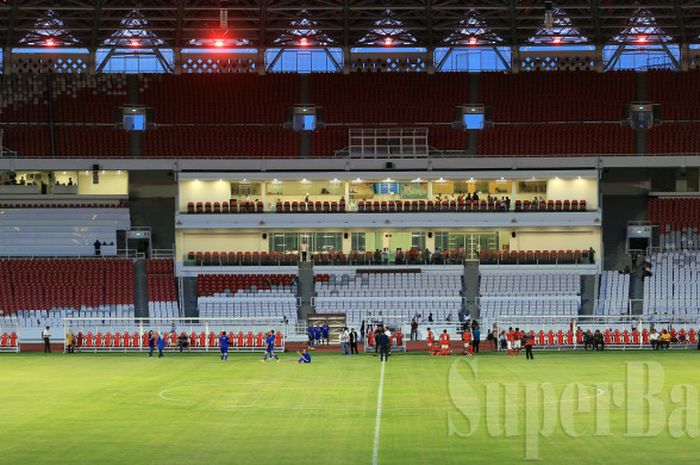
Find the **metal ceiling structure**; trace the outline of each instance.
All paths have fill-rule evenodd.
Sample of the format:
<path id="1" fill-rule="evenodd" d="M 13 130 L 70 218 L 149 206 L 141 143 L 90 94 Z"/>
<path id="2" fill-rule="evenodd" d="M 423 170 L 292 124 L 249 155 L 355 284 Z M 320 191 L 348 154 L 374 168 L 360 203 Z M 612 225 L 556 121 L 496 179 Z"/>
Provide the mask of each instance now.
<path id="1" fill-rule="evenodd" d="M 577 43 L 598 46 L 636 42 L 642 34 L 644 44 L 675 43 L 686 45 L 700 42 L 700 0 L 655 0 L 642 2 L 597 0 L 591 1 L 494 0 L 474 1 L 450 0 L 329 0 L 307 1 L 274 0 L 0 0 L 0 42 L 4 48 L 29 47 L 33 43 L 26 40 L 43 24 L 51 33 L 52 43 L 91 48 L 119 46 L 111 38 L 124 27 L 123 20 L 136 10 L 147 22 L 147 29 L 163 42 L 156 47 L 178 49 L 200 44 L 202 40 L 221 40 L 258 49 L 281 46 L 280 39 L 287 37 L 292 41 L 300 35 L 289 32 L 295 25 L 305 27 L 305 45 L 349 48 L 388 45 L 433 48 L 470 45 L 498 45 L 514 47 L 541 43 L 542 31 L 558 27 L 556 20 L 552 26 L 551 12 L 567 18 L 555 33 L 555 44 Z"/>

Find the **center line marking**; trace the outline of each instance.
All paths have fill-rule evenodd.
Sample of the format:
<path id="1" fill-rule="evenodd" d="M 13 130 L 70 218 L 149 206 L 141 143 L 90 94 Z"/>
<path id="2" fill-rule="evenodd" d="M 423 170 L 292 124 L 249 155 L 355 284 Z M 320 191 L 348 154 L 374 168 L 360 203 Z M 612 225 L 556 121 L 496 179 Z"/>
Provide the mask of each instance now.
<path id="1" fill-rule="evenodd" d="M 372 465 L 378 465 L 379 448 L 380 428 L 381 423 L 382 407 L 383 389 L 385 368 L 386 362 L 381 362 L 380 380 L 378 392 L 377 407 L 375 426 Z"/>

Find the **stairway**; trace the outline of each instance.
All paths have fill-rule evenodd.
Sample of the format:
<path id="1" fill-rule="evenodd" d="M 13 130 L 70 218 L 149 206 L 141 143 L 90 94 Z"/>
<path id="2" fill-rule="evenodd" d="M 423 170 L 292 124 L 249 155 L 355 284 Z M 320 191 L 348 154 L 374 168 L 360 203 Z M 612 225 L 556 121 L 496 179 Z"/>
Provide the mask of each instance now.
<path id="1" fill-rule="evenodd" d="M 148 305 L 147 283 L 146 274 L 146 261 L 144 258 L 135 260 L 134 265 L 134 296 L 135 316 L 138 318 L 149 318 Z"/>
<path id="2" fill-rule="evenodd" d="M 594 311 L 595 300 L 597 295 L 596 288 L 596 275 L 581 275 L 581 304 L 580 315 L 592 315 Z"/>
<path id="3" fill-rule="evenodd" d="M 308 315 L 313 312 L 312 304 L 312 300 L 315 290 L 313 267 L 313 262 L 300 262 L 298 271 L 299 281 L 298 291 L 300 300 L 300 305 L 298 317 L 300 321 L 306 320 Z"/>

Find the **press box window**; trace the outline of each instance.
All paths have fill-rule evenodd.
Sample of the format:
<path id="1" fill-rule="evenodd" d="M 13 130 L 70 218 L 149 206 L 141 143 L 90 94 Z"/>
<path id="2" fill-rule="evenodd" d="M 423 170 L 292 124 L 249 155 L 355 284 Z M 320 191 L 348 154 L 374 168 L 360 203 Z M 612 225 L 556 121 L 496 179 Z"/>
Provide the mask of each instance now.
<path id="1" fill-rule="evenodd" d="M 300 104 L 288 108 L 285 123 L 285 128 L 300 132 L 307 131 L 314 131 L 324 127 L 323 108 L 312 105 Z"/>
<path id="2" fill-rule="evenodd" d="M 466 104 L 457 106 L 455 110 L 455 116 L 453 122 L 453 127 L 458 129 L 467 130 L 482 130 L 493 126 L 493 120 L 491 116 L 490 108 L 479 104 Z"/>
<path id="3" fill-rule="evenodd" d="M 117 126 L 127 131 L 145 131 L 151 128 L 153 123 L 153 114 L 151 108 L 140 106 L 124 106 L 119 108 L 116 120 Z"/>

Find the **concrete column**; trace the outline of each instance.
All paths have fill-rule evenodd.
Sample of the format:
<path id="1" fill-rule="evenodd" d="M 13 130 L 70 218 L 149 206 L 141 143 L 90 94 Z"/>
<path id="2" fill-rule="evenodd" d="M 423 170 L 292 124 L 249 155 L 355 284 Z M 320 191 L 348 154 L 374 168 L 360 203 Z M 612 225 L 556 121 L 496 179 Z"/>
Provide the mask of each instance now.
<path id="1" fill-rule="evenodd" d="M 10 74 L 12 71 L 12 65 L 11 67 L 13 57 L 10 47 L 5 47 L 3 50 L 3 63 L 2 70 L 4 75 Z"/>
<path id="2" fill-rule="evenodd" d="M 481 101 L 480 84 L 480 73 L 468 73 L 469 97 L 469 103 L 476 104 L 484 103 Z M 468 155 L 478 155 L 479 131 L 468 131 L 468 144 L 466 151 Z"/>
<path id="3" fill-rule="evenodd" d="M 265 210 L 266 209 L 268 209 L 267 200 L 266 183 L 262 182 L 261 183 L 261 201 L 263 202 Z M 276 206 L 272 205 L 270 209 L 270 210 L 274 210 Z"/>
<path id="4" fill-rule="evenodd" d="M 432 181 L 429 181 L 427 186 L 427 190 L 428 200 L 432 200 L 433 198 L 433 185 Z"/>
<path id="5" fill-rule="evenodd" d="M 343 50 L 343 74 L 350 74 L 351 70 L 351 56 L 350 47 L 344 47 Z"/>
<path id="6" fill-rule="evenodd" d="M 643 155 L 649 153 L 648 144 L 648 129 L 635 129 L 635 153 Z M 636 75 L 636 88 L 635 99 L 638 101 L 648 101 L 647 86 L 647 73 L 643 72 L 638 72 Z"/>

